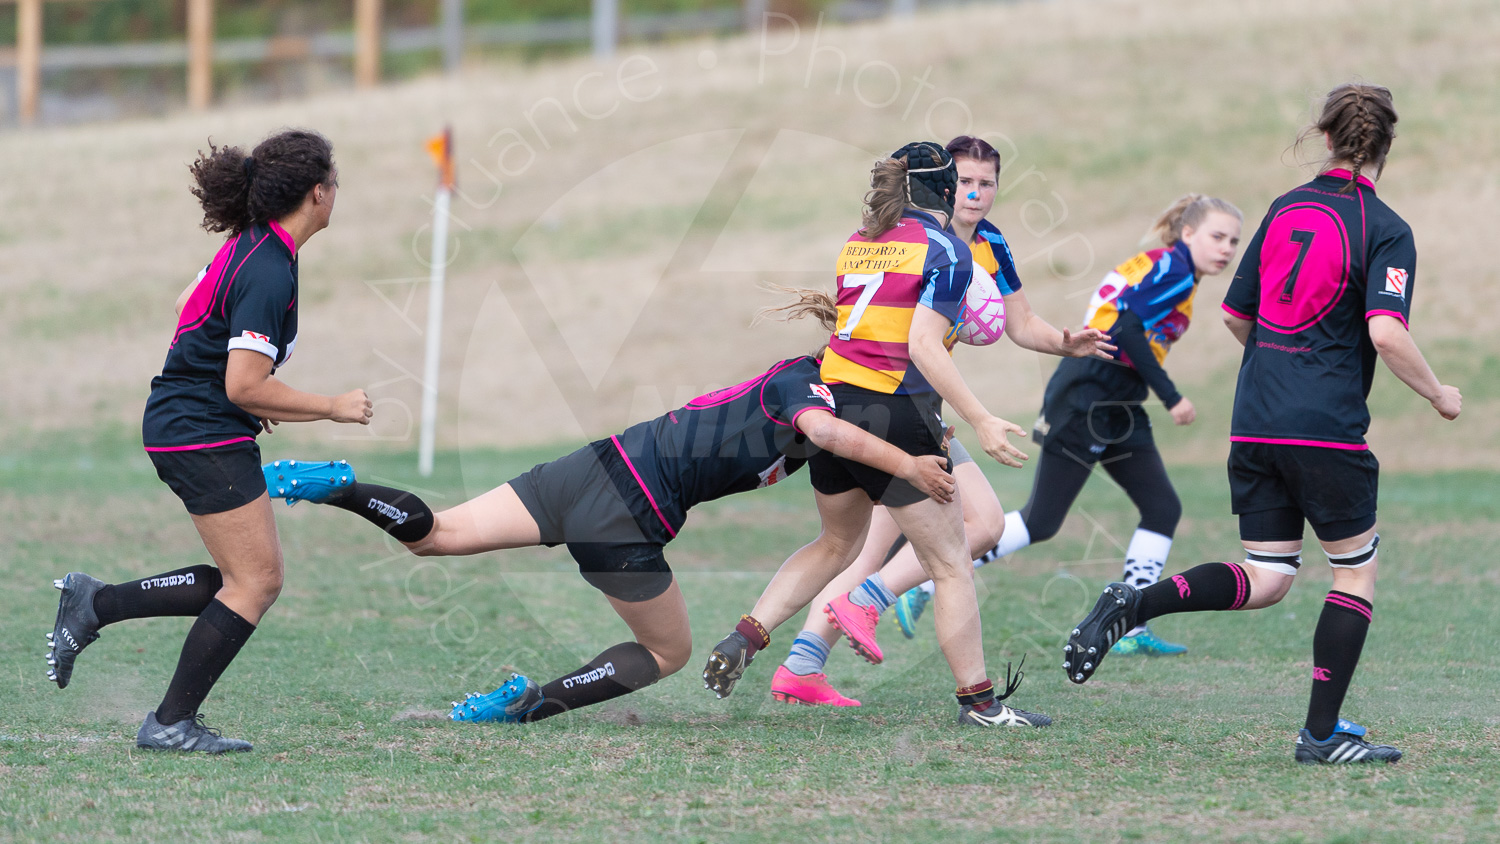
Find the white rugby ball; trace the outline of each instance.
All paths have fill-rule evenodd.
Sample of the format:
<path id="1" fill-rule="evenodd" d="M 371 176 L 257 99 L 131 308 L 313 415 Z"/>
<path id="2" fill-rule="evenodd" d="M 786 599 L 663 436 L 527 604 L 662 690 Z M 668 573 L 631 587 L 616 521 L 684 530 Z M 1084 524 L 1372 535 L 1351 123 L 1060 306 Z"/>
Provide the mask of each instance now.
<path id="1" fill-rule="evenodd" d="M 975 263 L 971 281 L 968 287 L 959 323 L 957 340 L 968 345 L 983 346 L 995 343 L 1003 336 L 1006 314 L 1003 298 L 992 276 L 979 264 Z"/>

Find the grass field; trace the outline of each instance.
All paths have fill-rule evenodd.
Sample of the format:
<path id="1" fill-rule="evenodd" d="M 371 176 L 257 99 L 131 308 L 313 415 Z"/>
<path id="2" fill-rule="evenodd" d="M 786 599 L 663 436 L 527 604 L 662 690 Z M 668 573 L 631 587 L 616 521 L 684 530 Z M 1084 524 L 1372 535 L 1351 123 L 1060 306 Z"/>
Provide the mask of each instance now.
<path id="1" fill-rule="evenodd" d="M 0 839 L 86 841 L 727 840 L 910 841 L 1002 835 L 1021 841 L 1482 841 L 1500 837 L 1494 782 L 1500 775 L 1499 671 L 1485 657 L 1500 617 L 1500 577 L 1493 566 L 1500 492 L 1486 473 L 1388 474 L 1382 483 L 1382 584 L 1368 647 L 1345 711 L 1408 753 L 1398 767 L 1304 768 L 1290 761 L 1291 739 L 1304 714 L 1312 630 L 1329 577 L 1313 554 L 1302 584 L 1279 606 L 1258 613 L 1164 618 L 1156 629 L 1193 649 L 1185 658 L 1141 663 L 1114 658 L 1087 687 L 1070 686 L 1056 665 L 1063 633 L 1113 574 L 1134 519 L 1124 495 L 1096 478 L 1058 538 L 983 572 L 981 590 L 990 670 L 1029 654 L 1019 704 L 1058 719 L 1047 731 L 965 731 L 952 725 L 951 681 L 927 626 L 913 643 L 884 626 L 888 663 L 870 668 L 841 646 L 829 665 L 834 683 L 866 704 L 853 712 L 790 707 L 770 701 L 765 685 L 793 635 L 785 627 L 729 700 L 715 701 L 696 677 L 708 649 L 750 604 L 781 559 L 816 530 L 805 480 L 701 507 L 669 551 L 696 624 L 695 660 L 680 674 L 612 704 L 524 728 L 449 724 L 438 717 L 461 692 L 494 687 L 512 667 L 547 679 L 577 666 L 627 633 L 559 551 L 529 550 L 450 560 L 421 560 L 398 553 L 355 517 L 306 505 L 279 514 L 288 561 L 287 590 L 205 707 L 212 724 L 256 741 L 255 753 L 214 759 L 141 754 L 130 739 L 169 678 L 188 620 L 164 619 L 113 626 L 81 657 L 73 685 L 61 692 L 44 680 L 44 637 L 56 605 L 51 579 L 75 568 L 121 580 L 204 560 L 188 521 L 126 432 L 84 441 L 36 437 L 0 452 L 0 505 L 12 518 L 0 575 L 9 586 L 0 597 L 0 676 L 9 677 L 0 714 Z M 1237 545 L 1219 468 L 1174 470 L 1187 509 L 1170 569 L 1232 553 Z M 452 504 L 562 450 L 445 453 L 427 486 L 433 501 Z M 411 455 L 369 452 L 356 460 L 363 477 L 412 482 Z M 1023 501 L 1030 471 L 990 471 L 1004 503 Z"/>

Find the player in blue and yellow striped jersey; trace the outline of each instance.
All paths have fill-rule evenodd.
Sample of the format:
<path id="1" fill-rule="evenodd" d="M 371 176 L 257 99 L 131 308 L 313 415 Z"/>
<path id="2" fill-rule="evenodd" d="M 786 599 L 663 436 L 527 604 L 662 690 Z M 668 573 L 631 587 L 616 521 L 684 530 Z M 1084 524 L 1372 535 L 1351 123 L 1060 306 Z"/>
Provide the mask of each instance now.
<path id="1" fill-rule="evenodd" d="M 1123 580 L 1145 586 L 1159 579 L 1182 510 L 1152 435 L 1151 422 L 1143 406 L 1150 390 L 1167 407 L 1175 424 L 1189 425 L 1197 414 L 1190 400 L 1178 391 L 1162 365 L 1171 347 L 1188 328 L 1200 279 L 1222 273 L 1236 252 L 1243 218 L 1238 209 L 1224 200 L 1190 193 L 1176 200 L 1157 221 L 1152 232 L 1160 236 L 1165 248 L 1144 251 L 1119 265 L 1105 277 L 1088 305 L 1087 324 L 1107 331 L 1119 348 L 1114 362 L 1063 360 L 1049 382 L 1033 436 L 1043 447 L 1029 501 L 1020 511 L 1008 514 L 1005 535 L 988 557 L 992 559 L 1054 536 L 1097 462 L 1128 495 L 1142 517 L 1126 550 Z M 1163 642 L 1142 626 L 1120 640 L 1115 652 L 1161 655 L 1185 652 L 1185 647 Z"/>

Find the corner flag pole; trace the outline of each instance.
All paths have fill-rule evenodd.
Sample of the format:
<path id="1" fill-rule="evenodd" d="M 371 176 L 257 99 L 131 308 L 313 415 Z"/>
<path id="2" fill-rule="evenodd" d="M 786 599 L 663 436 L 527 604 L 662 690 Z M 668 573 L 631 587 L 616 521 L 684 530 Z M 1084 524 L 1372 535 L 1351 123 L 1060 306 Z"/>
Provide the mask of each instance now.
<path id="1" fill-rule="evenodd" d="M 427 326 L 419 452 L 419 474 L 426 478 L 432 474 L 437 408 L 439 369 L 441 346 L 447 235 L 451 195 L 455 184 L 452 151 L 451 127 L 446 127 L 442 133 L 428 140 L 427 149 L 439 170 L 439 184 L 435 195 L 430 272 L 430 291 Z"/>

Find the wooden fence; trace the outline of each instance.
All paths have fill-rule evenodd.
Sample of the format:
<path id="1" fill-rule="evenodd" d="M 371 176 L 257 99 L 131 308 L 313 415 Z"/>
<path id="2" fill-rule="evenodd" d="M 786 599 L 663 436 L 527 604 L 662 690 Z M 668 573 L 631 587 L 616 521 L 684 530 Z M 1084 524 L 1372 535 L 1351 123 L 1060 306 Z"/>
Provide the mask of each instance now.
<path id="1" fill-rule="evenodd" d="M 382 0 L 354 0 L 353 32 L 263 38 L 213 39 L 213 0 L 187 0 L 187 26 L 184 40 L 114 44 L 42 46 L 41 9 L 43 2 L 81 2 L 87 0 L 0 0 L 17 5 L 17 47 L 0 49 L 0 112 L 26 126 L 37 119 L 42 71 L 186 66 L 188 106 L 205 109 L 213 100 L 212 71 L 215 64 L 352 58 L 355 85 L 374 86 L 380 79 L 382 54 L 441 50 L 446 71 L 456 72 L 466 47 L 591 43 L 595 57 L 608 60 L 618 42 L 758 28 L 768 8 L 767 0 L 741 0 L 742 7 L 678 13 L 620 15 L 617 0 L 593 0 L 591 17 L 501 24 L 463 22 L 463 0 L 440 0 L 440 21 L 432 27 L 388 29 L 382 28 Z M 825 12 L 831 20 L 848 21 L 911 13 L 918 0 L 843 0 Z M 14 91 L 9 104 L 4 94 Z"/>

